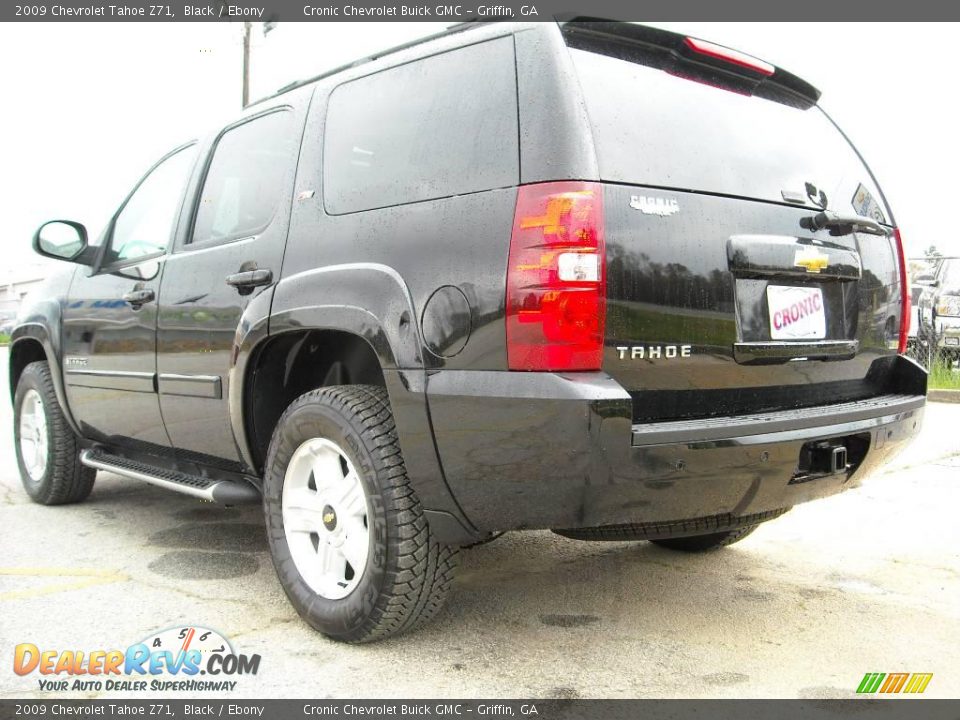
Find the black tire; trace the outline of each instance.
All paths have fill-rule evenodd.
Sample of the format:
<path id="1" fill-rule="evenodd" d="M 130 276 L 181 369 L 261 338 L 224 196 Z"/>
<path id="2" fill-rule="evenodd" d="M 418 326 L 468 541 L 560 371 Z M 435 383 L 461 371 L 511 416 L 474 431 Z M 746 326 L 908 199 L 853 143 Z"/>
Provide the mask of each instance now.
<path id="1" fill-rule="evenodd" d="M 648 541 L 673 549 L 696 552 L 725 546 L 744 538 L 761 523 L 777 518 L 788 511 L 788 507 L 742 516 L 725 514 L 678 521 L 635 523 L 568 529 L 554 529 L 554 533 L 571 539 L 587 541 Z"/>
<path id="2" fill-rule="evenodd" d="M 283 414 L 272 437 L 265 474 L 263 499 L 268 539 L 275 568 L 285 592 L 300 615 L 314 628 L 333 639 L 354 643 L 368 642 L 405 632 L 433 617 L 443 605 L 458 563 L 460 549 L 439 543 L 433 538 L 419 501 L 407 477 L 386 392 L 382 387 L 357 385 L 325 387 L 306 393 L 293 402 Z M 329 599 L 312 591 L 298 571 L 286 540 L 281 500 L 287 466 L 300 444 L 314 438 L 326 438 L 344 450 L 359 475 L 366 495 L 370 546 L 365 569 L 355 589 L 342 599 Z"/>
<path id="3" fill-rule="evenodd" d="M 14 400 L 14 439 L 17 462 L 24 488 L 34 502 L 45 505 L 56 505 L 80 502 L 88 497 L 93 487 L 97 470 L 82 465 L 79 460 L 80 445 L 77 437 L 67 422 L 57 399 L 50 370 L 47 361 L 37 361 L 26 366 L 18 380 Z M 47 449 L 45 470 L 39 478 L 32 478 L 22 457 L 21 438 L 21 417 L 25 398 L 32 389 L 39 395 L 46 420 Z"/>
<path id="4" fill-rule="evenodd" d="M 661 547 L 672 550 L 690 553 L 696 553 L 712 551 L 731 545 L 750 535 L 760 525 L 753 525 L 723 532 L 675 538 L 650 540 L 651 542 Z"/>

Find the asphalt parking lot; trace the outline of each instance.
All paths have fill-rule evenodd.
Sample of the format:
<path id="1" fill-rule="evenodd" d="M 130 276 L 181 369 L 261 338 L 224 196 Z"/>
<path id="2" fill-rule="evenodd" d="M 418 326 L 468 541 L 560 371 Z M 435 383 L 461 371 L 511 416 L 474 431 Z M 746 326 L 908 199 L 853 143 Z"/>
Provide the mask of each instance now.
<path id="1" fill-rule="evenodd" d="M 162 628 L 189 624 L 214 628 L 231 639 L 239 652 L 261 654 L 260 673 L 240 680 L 232 697 L 470 697 L 559 698 L 620 697 L 851 697 L 865 672 L 933 672 L 926 697 L 958 697 L 960 686 L 960 405 L 930 404 L 920 438 L 885 471 L 862 488 L 822 502 L 799 507 L 732 548 L 705 556 L 682 556 L 646 543 L 582 543 L 543 532 L 511 534 L 465 553 L 450 602 L 438 620 L 417 633 L 371 646 L 351 647 L 325 640 L 300 621 L 283 596 L 270 562 L 259 508 L 225 509 L 103 473 L 87 503 L 54 509 L 31 504 L 21 488 L 13 455 L 10 404 L 4 390 L 0 416 L 0 697 L 40 696 L 36 674 L 22 678 L 11 671 L 14 645 L 25 642 L 59 650 L 124 648 Z M 6 377 L 6 351 L 0 357 L 0 377 Z M 98 692 L 76 692 L 69 697 L 98 697 Z"/>

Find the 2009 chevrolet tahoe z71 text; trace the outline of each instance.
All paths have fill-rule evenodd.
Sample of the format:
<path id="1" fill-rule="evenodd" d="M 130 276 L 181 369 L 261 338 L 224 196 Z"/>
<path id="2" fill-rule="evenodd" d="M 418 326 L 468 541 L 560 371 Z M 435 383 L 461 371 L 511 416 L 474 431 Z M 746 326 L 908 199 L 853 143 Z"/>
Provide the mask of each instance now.
<path id="1" fill-rule="evenodd" d="M 547 528 L 583 540 L 648 540 L 676 550 L 702 551 L 730 544 L 796 504 L 851 488 L 917 431 L 925 403 L 926 373 L 903 355 L 909 314 L 900 237 L 883 196 L 860 156 L 820 108 L 817 90 L 788 72 L 728 48 L 636 24 L 577 20 L 542 24 L 470 24 L 300 84 L 246 110 L 239 120 L 168 154 L 134 187 L 95 246 L 80 224 L 56 220 L 41 227 L 33 241 L 39 253 L 73 262 L 71 273 L 50 280 L 25 309 L 13 334 L 10 367 L 19 466 L 26 490 L 37 503 L 54 504 L 84 500 L 101 469 L 221 503 L 262 502 L 275 569 L 293 605 L 312 626 L 341 641 L 367 641 L 403 631 L 436 613 L 449 589 L 460 548 L 505 530 Z"/>

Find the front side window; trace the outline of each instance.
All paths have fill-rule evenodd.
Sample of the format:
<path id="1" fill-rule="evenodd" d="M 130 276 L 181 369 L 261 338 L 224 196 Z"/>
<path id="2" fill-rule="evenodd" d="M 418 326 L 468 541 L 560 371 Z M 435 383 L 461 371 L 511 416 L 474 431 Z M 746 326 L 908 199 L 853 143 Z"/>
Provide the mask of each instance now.
<path id="1" fill-rule="evenodd" d="M 195 146 L 191 146 L 178 151 L 161 161 L 141 182 L 128 199 L 116 218 L 106 259 L 106 265 L 129 261 L 165 252 L 172 235 L 186 184 L 193 166 L 196 154 Z"/>
<path id="2" fill-rule="evenodd" d="M 195 220 L 191 243 L 220 242 L 254 236 L 262 232 L 272 221 L 280 204 L 284 176 L 292 167 L 292 114 L 287 111 L 279 111 L 258 117 L 226 131 L 218 142 L 207 172 Z"/>

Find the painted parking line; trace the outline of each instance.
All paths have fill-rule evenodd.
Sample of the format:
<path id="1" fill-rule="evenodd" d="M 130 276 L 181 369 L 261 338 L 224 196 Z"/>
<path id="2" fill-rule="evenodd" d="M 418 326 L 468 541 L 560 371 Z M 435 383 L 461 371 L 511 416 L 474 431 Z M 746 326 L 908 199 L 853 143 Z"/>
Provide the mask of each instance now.
<path id="1" fill-rule="evenodd" d="M 129 576 L 118 571 L 109 570 L 44 567 L 6 568 L 0 567 L 0 576 L 17 577 L 35 577 L 76 578 L 75 580 L 44 585 L 40 587 L 0 593 L 0 601 L 28 599 L 56 594 L 67 591 L 83 589 L 98 585 L 129 581 Z"/>

